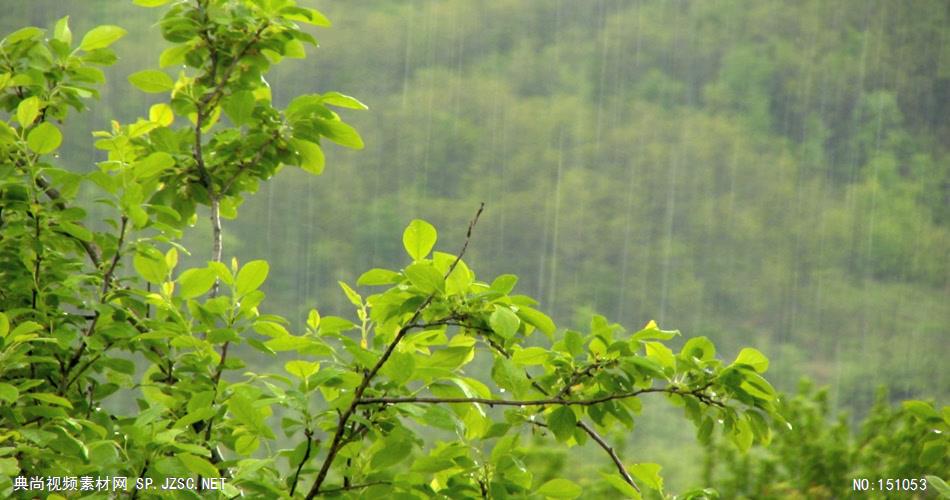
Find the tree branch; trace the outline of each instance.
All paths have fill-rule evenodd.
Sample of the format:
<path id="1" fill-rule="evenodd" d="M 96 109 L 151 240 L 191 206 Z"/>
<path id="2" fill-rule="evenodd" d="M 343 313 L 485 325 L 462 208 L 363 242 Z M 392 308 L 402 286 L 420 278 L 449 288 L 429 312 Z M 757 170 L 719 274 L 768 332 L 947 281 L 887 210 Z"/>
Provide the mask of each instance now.
<path id="1" fill-rule="evenodd" d="M 388 481 L 373 481 L 375 482 L 364 483 L 323 490 L 321 493 L 324 494 L 329 494 L 366 488 L 375 485 L 392 484 Z"/>
<path id="2" fill-rule="evenodd" d="M 615 451 L 597 431 L 581 420 L 579 420 L 576 425 L 587 433 L 608 455 L 614 463 L 624 481 L 631 485 L 636 491 L 640 491 L 639 487 L 630 475 L 622 461 Z M 503 347 L 486 335 L 484 337 L 491 347 L 495 349 L 498 353 L 507 359 L 511 359 L 511 354 Z M 548 396 L 549 394 L 542 386 L 535 381 L 526 370 L 525 375 L 535 389 L 543 395 Z M 699 389 L 699 391 L 704 391 L 709 387 L 708 385 Z M 531 421 L 537 425 L 546 426 L 545 424 Z"/>
<path id="3" fill-rule="evenodd" d="M 313 435 L 311 430 L 308 427 L 305 431 L 305 435 L 307 439 L 307 444 L 304 455 L 297 467 L 294 476 L 292 484 L 291 482 L 290 496 L 293 497 L 298 483 L 301 470 L 309 458 L 310 457 L 313 440 Z"/>
<path id="4" fill-rule="evenodd" d="M 60 192 L 56 189 L 52 187 L 48 180 L 38 175 L 35 179 L 36 185 L 42 189 L 47 197 L 53 202 L 54 206 L 61 210 L 66 208 L 66 204 L 62 201 Z M 101 259 L 101 251 L 95 243 L 82 240 L 71 235 L 68 235 L 73 239 L 82 247 L 92 263 L 97 269 L 100 267 Z"/>
<path id="5" fill-rule="evenodd" d="M 87 347 L 86 338 L 92 335 L 101 313 L 96 310 L 85 332 L 80 340 L 80 344 L 67 363 L 63 364 L 60 392 L 62 395 L 98 357 L 98 355 L 84 365 L 71 380 L 67 380 L 69 373 L 80 361 Z M 112 285 L 114 273 L 120 260 L 127 230 L 128 216 L 122 215 L 117 245 L 109 266 L 103 276 L 103 281 L 99 301 L 100 305 L 104 303 Z"/>
<path id="6" fill-rule="evenodd" d="M 376 375 L 392 354 L 398 344 L 412 328 L 418 327 L 417 323 L 424 309 L 431 303 L 435 296 L 434 292 L 428 296 L 425 301 L 418 306 L 406 325 L 402 327 L 372 369 L 364 373 L 363 380 L 354 392 L 353 400 L 349 406 L 341 415 L 326 457 L 311 488 L 306 497 L 307 500 L 313 499 L 317 494 L 321 493 L 320 488 L 325 480 L 333 461 L 341 446 L 347 423 L 359 405 L 364 393 Z M 475 215 L 469 224 L 464 243 L 456 258 L 445 273 L 446 278 L 451 274 L 466 251 L 474 228 L 484 208 L 484 203 L 481 203 Z"/>
<path id="7" fill-rule="evenodd" d="M 664 388 L 648 388 L 622 393 L 612 394 L 590 399 L 565 399 L 560 397 L 532 400 L 511 400 L 488 398 L 471 397 L 445 398 L 420 396 L 363 398 L 356 402 L 357 405 L 414 403 L 425 404 L 481 403 L 490 406 L 515 406 L 519 407 L 538 406 L 590 406 L 616 400 L 626 399 L 650 393 L 664 393 L 695 397 L 704 403 L 711 406 L 724 407 L 723 403 L 703 393 L 701 389 L 687 390 L 676 387 L 666 387 Z"/>

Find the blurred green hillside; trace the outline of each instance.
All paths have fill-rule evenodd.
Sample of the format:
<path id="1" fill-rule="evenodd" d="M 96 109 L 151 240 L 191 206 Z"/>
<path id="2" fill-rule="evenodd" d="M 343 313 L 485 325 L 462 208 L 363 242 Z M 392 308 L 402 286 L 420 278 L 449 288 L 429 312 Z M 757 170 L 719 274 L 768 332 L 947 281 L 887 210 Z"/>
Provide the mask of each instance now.
<path id="1" fill-rule="evenodd" d="M 334 28 L 314 32 L 322 46 L 307 61 L 281 65 L 269 83 L 281 103 L 300 93 L 336 88 L 366 102 L 372 110 L 352 118 L 368 146 L 362 153 L 329 148 L 326 173 L 316 178 L 289 169 L 242 206 L 240 221 L 226 226 L 226 249 L 243 259 L 268 258 L 273 266 L 267 289 L 273 311 L 301 321 L 313 305 L 331 314 L 347 310 L 336 280 L 350 282 L 370 267 L 399 267 L 399 233 L 412 217 L 428 219 L 457 242 L 479 201 L 488 205 L 467 259 L 490 276 L 507 271 L 523 277 L 518 290 L 539 297 L 560 324 L 586 323 L 592 310 L 633 328 L 653 319 L 688 336 L 707 335 L 732 355 L 739 344 L 756 346 L 772 358 L 771 380 L 788 390 L 804 375 L 830 387 L 831 406 L 861 415 L 871 406 L 877 385 L 888 385 L 892 399 L 933 398 L 946 404 L 950 386 L 950 156 L 950 7 L 945 1 L 835 1 L 727 0 L 705 1 L 330 0 L 312 3 L 334 21 Z M 116 47 L 122 59 L 108 72 L 102 102 L 71 126 L 62 164 L 83 170 L 99 159 L 87 132 L 146 113 L 148 101 L 124 80 L 129 73 L 155 66 L 162 43 L 154 25 L 157 13 L 115 0 L 6 2 L 0 24 L 3 34 L 27 23 L 45 27 L 68 13 L 77 33 L 104 22 L 123 25 L 131 34 Z M 628 454 L 648 456 L 665 437 L 691 441 L 691 431 L 664 428 L 660 415 L 645 420 Z"/>

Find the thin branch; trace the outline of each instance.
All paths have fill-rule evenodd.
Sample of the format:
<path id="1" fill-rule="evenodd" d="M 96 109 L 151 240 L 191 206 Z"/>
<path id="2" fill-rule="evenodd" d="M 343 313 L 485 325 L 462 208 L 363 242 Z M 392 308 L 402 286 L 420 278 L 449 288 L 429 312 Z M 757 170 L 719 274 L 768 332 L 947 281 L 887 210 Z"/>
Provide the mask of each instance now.
<path id="1" fill-rule="evenodd" d="M 308 427 L 305 431 L 305 435 L 307 439 L 307 444 L 304 455 L 296 469 L 290 491 L 290 496 L 293 497 L 298 483 L 301 470 L 310 457 L 313 439 L 313 435 L 311 430 Z"/>
<path id="2" fill-rule="evenodd" d="M 371 383 L 373 379 L 392 354 L 398 344 L 411 329 L 419 326 L 417 322 L 425 309 L 431 303 L 435 296 L 434 292 L 428 296 L 425 301 L 418 306 L 406 325 L 402 327 L 372 369 L 364 373 L 363 380 L 354 392 L 353 400 L 349 406 L 341 415 L 329 449 L 326 457 L 311 488 L 306 497 L 307 500 L 313 499 L 317 494 L 321 493 L 320 488 L 325 480 L 334 459 L 342 445 L 343 435 L 346 429 L 346 424 L 359 405 L 364 393 Z M 481 203 L 475 215 L 469 224 L 464 243 L 456 258 L 445 273 L 446 278 L 451 274 L 465 253 L 472 235 L 472 231 L 484 209 L 484 203 Z"/>
<path id="3" fill-rule="evenodd" d="M 724 407 L 723 403 L 698 390 L 686 390 L 676 387 L 666 387 L 664 388 L 648 388 L 622 393 L 611 394 L 591 399 L 565 399 L 560 397 L 534 400 L 510 400 L 489 398 L 469 397 L 444 398 L 420 396 L 363 398 L 356 402 L 357 405 L 384 404 L 392 405 L 406 403 L 430 404 L 476 403 L 485 404 L 489 406 L 515 406 L 519 407 L 538 406 L 590 406 L 616 400 L 627 399 L 650 393 L 664 393 L 695 397 L 704 403 L 711 406 Z"/>
<path id="4" fill-rule="evenodd" d="M 112 278 L 122 255 L 121 252 L 127 231 L 128 216 L 122 215 L 120 219 L 120 233 L 115 252 L 108 268 L 104 274 L 102 288 L 102 298 L 104 299 L 111 286 Z"/>
<path id="5" fill-rule="evenodd" d="M 583 430 L 606 452 L 617 467 L 618 471 L 625 481 L 629 484 L 639 493 L 640 489 L 631 476 L 616 452 L 604 439 L 596 430 L 589 426 L 586 422 L 578 421 L 576 426 Z"/>
<path id="6" fill-rule="evenodd" d="M 250 161 L 242 162 L 234 173 L 222 186 L 220 191 L 222 194 L 227 193 L 240 176 L 245 171 L 251 166 L 260 162 L 267 149 L 271 144 L 279 139 L 279 133 L 271 137 L 263 144 L 259 146 L 255 155 Z"/>
<path id="7" fill-rule="evenodd" d="M 631 485 L 636 491 L 640 491 L 639 487 L 630 475 L 622 461 L 615 451 L 603 438 L 600 434 L 586 423 L 582 421 L 578 421 L 576 425 L 587 433 L 608 455 L 614 463 L 624 481 Z M 486 341 L 501 355 L 507 359 L 511 359 L 511 354 L 502 346 L 493 341 L 487 336 L 485 336 Z M 526 370 L 525 375 L 535 389 L 545 396 L 549 395 L 548 391 L 535 381 Z M 704 391 L 710 386 L 707 385 L 697 390 Z M 544 424 L 531 421 L 537 425 L 545 426 Z"/>
<path id="8" fill-rule="evenodd" d="M 95 360 L 98 356 L 87 362 L 71 380 L 67 380 L 69 373 L 80 361 L 87 347 L 86 339 L 93 334 L 101 313 L 96 310 L 80 341 L 80 344 L 67 363 L 63 364 L 61 386 L 60 392 L 62 395 Z M 103 276 L 103 281 L 99 299 L 99 304 L 104 304 L 113 283 L 113 275 L 121 258 L 122 251 L 128 227 L 128 217 L 124 215 L 121 218 L 119 234 L 115 251 L 108 268 Z"/>
<path id="9" fill-rule="evenodd" d="M 375 482 L 364 483 L 353 485 L 346 486 L 324 490 L 320 493 L 325 494 L 330 494 L 366 488 L 372 486 L 379 485 L 392 484 L 388 481 L 373 481 Z"/>
<path id="10" fill-rule="evenodd" d="M 605 450 L 617 468 L 622 478 L 638 492 L 640 492 L 640 488 L 629 473 L 617 453 L 606 441 L 600 434 L 586 423 L 582 421 L 578 421 L 576 425 L 588 434 L 601 448 Z M 533 420 L 529 420 L 530 423 L 538 427 L 548 428 L 547 424 Z"/>
<path id="11" fill-rule="evenodd" d="M 52 186 L 48 180 L 41 176 L 36 176 L 35 181 L 36 185 L 43 190 L 44 194 L 53 202 L 54 207 L 60 210 L 66 209 L 67 205 L 62 199 L 60 192 Z M 82 247 L 92 263 L 97 269 L 100 265 L 101 261 L 101 251 L 95 243 L 82 240 L 71 235 L 68 235 L 78 243 Z"/>

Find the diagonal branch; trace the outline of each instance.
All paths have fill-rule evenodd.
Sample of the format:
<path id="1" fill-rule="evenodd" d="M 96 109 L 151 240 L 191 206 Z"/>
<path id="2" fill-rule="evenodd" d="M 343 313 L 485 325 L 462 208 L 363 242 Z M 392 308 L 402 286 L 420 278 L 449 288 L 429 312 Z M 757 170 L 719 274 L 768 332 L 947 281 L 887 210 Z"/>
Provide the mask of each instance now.
<path id="1" fill-rule="evenodd" d="M 66 204 L 62 199 L 60 192 L 52 186 L 48 180 L 41 176 L 35 176 L 35 184 L 40 188 L 53 203 L 55 207 L 61 210 L 67 208 Z M 97 245 L 90 241 L 85 241 L 70 235 L 79 245 L 81 245 L 95 268 L 99 269 L 101 262 L 101 251 Z"/>
<path id="2" fill-rule="evenodd" d="M 340 415 L 338 424 L 326 456 L 312 487 L 306 496 L 306 500 L 311 500 L 319 494 L 333 461 L 343 444 L 343 435 L 346 429 L 346 424 L 361 403 L 362 396 L 382 367 L 392 354 L 399 343 L 409 331 L 419 326 L 418 321 L 425 310 L 435 297 L 434 293 L 428 296 L 416 309 L 406 325 L 401 328 L 377 362 L 369 371 L 365 372 L 361 383 L 354 391 L 353 400 L 347 409 Z M 450 276 L 466 251 L 471 237 L 472 231 L 484 209 L 484 203 L 481 203 L 475 215 L 469 224 L 464 243 L 453 262 L 449 267 L 445 275 Z"/>

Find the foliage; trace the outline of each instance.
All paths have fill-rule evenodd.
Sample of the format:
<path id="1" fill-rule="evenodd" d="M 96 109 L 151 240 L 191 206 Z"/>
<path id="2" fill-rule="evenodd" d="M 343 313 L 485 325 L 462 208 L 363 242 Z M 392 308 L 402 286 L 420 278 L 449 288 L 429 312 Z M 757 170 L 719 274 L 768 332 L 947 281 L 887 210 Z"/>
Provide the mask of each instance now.
<path id="1" fill-rule="evenodd" d="M 664 491 L 658 464 L 625 462 L 600 433 L 618 426 L 632 428 L 643 395 L 664 394 L 706 438 L 718 429 L 742 450 L 769 439 L 777 394 L 763 376 L 769 361 L 757 350 L 745 347 L 731 364 L 721 361 L 711 340 L 695 336 L 675 353 L 667 344 L 679 332 L 662 330 L 652 321 L 634 334 L 595 315 L 587 331 L 560 330 L 530 297 L 513 293 L 518 278 L 507 274 L 483 283 L 462 259 L 481 209 L 472 221 L 458 254 L 436 252 L 437 230 L 427 222 L 415 219 L 403 233 L 403 245 L 412 261 L 399 270 L 373 269 L 362 275 L 356 285 L 383 288 L 365 297 L 341 281 L 340 286 L 355 310 L 355 321 L 310 310 L 303 330 L 291 333 L 287 319 L 260 311 L 270 266 L 265 260 L 224 261 L 222 218 L 234 218 L 244 197 L 288 164 L 317 175 L 323 171 L 325 139 L 352 148 L 363 148 L 361 137 L 332 108 L 365 109 L 357 99 L 335 92 L 296 96 L 283 110 L 274 104 L 265 73 L 284 58 L 302 57 L 315 39 L 296 24 L 329 25 L 324 15 L 288 0 L 200 0 L 172 2 L 157 25 L 170 45 L 159 57 L 159 68 L 138 71 L 127 78 L 140 91 L 162 95 L 145 117 L 95 133 L 95 146 L 105 154 L 91 173 L 60 167 L 61 122 L 96 95 L 104 74 L 96 67 L 116 60 L 110 46 L 127 33 L 114 25 L 98 26 L 74 43 L 67 17 L 56 23 L 50 39 L 41 28 L 25 28 L 2 39 L 2 107 L 10 117 L 0 123 L 0 209 L 0 283 L 0 494 L 25 496 L 23 480 L 34 476 L 152 478 L 157 486 L 174 477 L 198 477 L 195 487 L 209 495 L 312 498 L 318 495 L 429 497 L 581 496 L 582 486 L 562 477 L 538 483 L 524 464 L 519 435 L 538 430 L 567 445 L 593 441 L 614 464 L 601 478 L 625 496 L 640 497 L 640 487 Z M 210 260 L 204 266 L 180 266 L 181 238 L 207 205 L 211 222 Z M 94 185 L 108 214 L 100 230 L 76 197 L 82 183 Z M 270 361 L 283 360 L 283 373 L 248 370 L 235 349 L 245 343 Z M 423 440 L 419 426 L 446 431 L 448 440 Z M 471 373 L 476 356 L 490 358 L 490 374 Z M 169 496 L 167 491 L 138 489 L 132 496 Z M 227 478 L 219 493 L 200 479 Z M 136 0 L 146 8 L 167 4 L 165 0 Z M 178 490 L 177 497 L 194 497 L 195 491 Z M 163 68 L 185 66 L 173 76 Z"/>
<path id="2" fill-rule="evenodd" d="M 929 491 L 941 495 L 942 480 L 939 475 L 950 469 L 950 406 L 939 411 L 929 402 L 909 400 L 892 407 L 885 390 L 879 391 L 877 402 L 866 417 L 853 430 L 846 415 L 838 415 L 834 423 L 827 420 L 832 416 L 826 390 L 816 390 L 804 380 L 794 398 L 782 398 L 778 408 L 789 424 L 785 429 L 779 427 L 767 447 L 754 447 L 747 455 L 741 456 L 720 440 L 706 441 L 707 454 L 704 482 L 714 487 L 726 498 L 840 498 L 858 495 L 903 497 L 924 493 L 920 491 L 882 491 L 877 479 L 926 479 Z M 853 479 L 870 480 L 877 492 L 854 492 Z"/>

